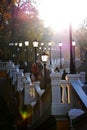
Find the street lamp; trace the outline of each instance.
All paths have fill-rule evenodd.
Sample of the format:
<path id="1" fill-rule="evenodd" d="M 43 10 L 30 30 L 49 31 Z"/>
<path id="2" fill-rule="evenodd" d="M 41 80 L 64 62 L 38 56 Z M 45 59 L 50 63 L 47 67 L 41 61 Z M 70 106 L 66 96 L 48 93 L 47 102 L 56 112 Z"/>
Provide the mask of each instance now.
<path id="1" fill-rule="evenodd" d="M 76 69 L 75 60 L 75 50 L 76 42 L 74 41 L 72 42 L 73 52 L 73 60 L 75 69 L 75 73 L 76 73 Z"/>
<path id="2" fill-rule="evenodd" d="M 10 53 L 10 57 L 12 61 L 13 58 L 13 47 L 14 43 L 9 43 Z"/>
<path id="3" fill-rule="evenodd" d="M 46 65 L 48 58 L 48 54 L 47 54 L 44 52 L 41 57 L 42 62 L 43 60 L 44 66 L 44 87 L 46 90 L 47 80 L 46 69 Z"/>
<path id="4" fill-rule="evenodd" d="M 28 51 L 29 41 L 25 41 L 26 50 L 27 54 L 26 52 L 27 56 L 27 66 L 28 64 Z"/>
<path id="5" fill-rule="evenodd" d="M 43 52 L 43 49 L 44 43 L 41 43 L 42 50 Z"/>
<path id="6" fill-rule="evenodd" d="M 75 65 L 73 59 L 73 53 L 72 40 L 72 28 L 71 23 L 69 27 L 69 32 L 70 44 L 70 74 L 75 74 L 76 73 L 75 70 Z"/>
<path id="7" fill-rule="evenodd" d="M 34 41 L 33 42 L 33 46 L 35 49 L 35 64 L 37 61 L 37 52 L 36 48 L 38 47 L 38 41 L 36 40 Z"/>
<path id="8" fill-rule="evenodd" d="M 15 43 L 15 47 L 17 47 L 18 43 L 16 41 Z"/>
<path id="9" fill-rule="evenodd" d="M 50 66 L 52 64 L 51 59 L 51 50 L 52 42 L 49 42 L 48 44 L 50 48 Z"/>
<path id="10" fill-rule="evenodd" d="M 22 47 L 22 42 L 19 42 L 19 47 Z"/>
<path id="11" fill-rule="evenodd" d="M 15 53 L 15 62 L 19 61 L 18 60 L 17 56 L 18 56 L 17 50 L 18 44 L 17 42 L 14 43 L 15 49 L 14 47 Z"/>
<path id="12" fill-rule="evenodd" d="M 20 60 L 21 58 L 21 53 L 22 49 L 21 51 L 22 47 L 22 42 L 19 42 L 20 52 Z"/>
<path id="13" fill-rule="evenodd" d="M 59 45 L 60 53 L 60 69 L 62 69 L 62 58 L 61 51 L 62 43 L 60 41 Z"/>

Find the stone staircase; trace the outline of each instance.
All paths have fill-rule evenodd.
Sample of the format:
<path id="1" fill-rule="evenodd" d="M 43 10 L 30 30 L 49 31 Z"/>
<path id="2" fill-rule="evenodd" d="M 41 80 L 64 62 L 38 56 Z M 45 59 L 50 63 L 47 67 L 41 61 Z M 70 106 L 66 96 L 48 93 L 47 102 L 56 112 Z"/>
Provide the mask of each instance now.
<path id="1" fill-rule="evenodd" d="M 13 78 L 10 78 L 11 80 L 11 82 L 9 81 L 9 77 L 6 75 L 1 77 L 5 77 L 9 82 L 9 83 L 5 82 L 7 85 L 9 89 L 5 88 L 5 91 L 3 90 L 5 97 L 9 97 L 7 98 L 5 98 L 10 112 L 11 112 L 11 115 L 13 115 L 15 123 L 13 123 L 15 130 L 18 129 L 25 129 L 26 127 L 26 130 L 28 129 L 32 130 L 43 129 L 48 129 L 48 128 L 52 130 L 61 130 L 66 129 L 64 130 L 69 130 L 73 129 L 71 128 L 70 119 L 68 115 L 67 117 L 68 112 L 73 108 L 79 109 L 78 108 L 84 109 L 84 111 L 87 110 L 86 95 L 87 94 L 80 94 L 83 93 L 82 87 L 81 89 L 80 86 L 80 85 L 77 85 L 77 80 L 82 78 L 81 74 L 68 75 L 67 80 L 61 80 L 61 73 L 54 73 L 52 74 L 51 75 L 51 84 L 50 88 L 42 93 L 40 92 L 43 92 L 39 89 L 38 89 L 40 93 L 39 93 L 37 102 L 34 104 L 33 102 L 28 104 L 24 104 L 23 100 L 24 98 L 24 93 L 23 88 L 16 92 L 16 88 L 14 92 L 14 89 L 17 84 L 12 84 L 12 83 L 16 83 L 12 81 L 12 79 L 14 79 L 15 82 L 15 77 Z M 30 115 L 29 118 L 25 119 L 25 112 L 29 113 L 27 114 L 31 113 L 31 117 Z M 18 116 L 14 117 L 16 112 Z M 18 102 L 15 102 L 19 100 L 19 104 L 16 103 Z M 26 81 L 25 84 L 27 84 L 28 85 Z M 17 97 L 17 93 L 19 97 Z M 81 95 L 85 95 L 85 99 L 84 96 Z M 20 80 L 21 82 L 21 79 Z M 19 118 L 16 118 L 17 117 Z"/>

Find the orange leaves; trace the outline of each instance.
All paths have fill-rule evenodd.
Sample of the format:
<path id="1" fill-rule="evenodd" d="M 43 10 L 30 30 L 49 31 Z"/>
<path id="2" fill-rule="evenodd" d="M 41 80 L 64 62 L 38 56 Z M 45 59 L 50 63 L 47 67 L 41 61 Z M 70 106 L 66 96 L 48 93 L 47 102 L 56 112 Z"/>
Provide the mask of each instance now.
<path id="1" fill-rule="evenodd" d="M 5 12 L 4 17 L 6 20 L 11 18 L 11 17 L 10 13 L 6 13 Z"/>

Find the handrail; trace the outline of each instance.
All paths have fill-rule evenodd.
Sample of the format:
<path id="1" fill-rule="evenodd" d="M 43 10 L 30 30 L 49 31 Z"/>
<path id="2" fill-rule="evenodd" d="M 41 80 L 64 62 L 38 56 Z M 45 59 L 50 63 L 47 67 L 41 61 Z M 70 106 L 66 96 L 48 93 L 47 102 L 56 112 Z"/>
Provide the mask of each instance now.
<path id="1" fill-rule="evenodd" d="M 73 75 L 73 81 L 71 80 L 66 81 L 68 80 L 61 80 L 61 73 L 59 74 L 53 73 L 52 78 L 51 76 L 52 82 L 52 87 L 47 90 L 43 93 L 42 92 L 41 94 L 42 90 L 38 91 L 41 93 L 38 95 L 38 99 L 35 103 L 35 101 L 31 103 L 32 111 L 32 124 L 35 128 L 36 127 L 41 124 L 45 119 L 46 121 L 46 118 L 52 114 L 55 114 L 54 111 L 57 110 L 58 114 L 64 113 L 65 115 L 66 113 L 71 106 L 72 104 L 72 107 L 75 107 L 74 105 L 74 101 L 77 102 L 76 101 L 76 97 L 75 97 L 73 96 L 74 92 L 75 92 L 77 97 L 78 94 L 79 100 L 77 100 L 82 102 L 81 106 L 82 104 L 85 108 L 87 111 L 87 100 L 86 102 L 87 96 L 79 84 L 78 85 L 77 79 L 78 79 L 80 75 L 77 75 L 75 79 L 74 80 L 75 75 Z M 72 87 L 75 90 L 75 91 L 72 91 Z M 77 106 L 76 107 L 79 107 L 77 103 L 76 104 Z M 51 99 L 51 95 L 52 97 L 52 102 Z M 52 93 L 51 91 L 52 89 Z M 73 98 L 74 100 L 73 102 Z"/>
<path id="2" fill-rule="evenodd" d="M 51 88 L 47 88 L 49 89 L 44 92 L 46 93 L 43 93 L 43 94 L 34 106 L 33 109 L 33 114 L 32 112 L 33 116 L 32 114 L 33 123 L 32 121 L 33 124 L 32 125 L 34 128 L 37 127 L 48 118 L 51 114 Z"/>
<path id="3" fill-rule="evenodd" d="M 71 84 L 77 94 L 79 98 L 82 102 L 85 108 L 87 109 L 87 96 L 83 89 L 82 88 L 79 84 L 78 81 L 71 81 Z"/>
<path id="4" fill-rule="evenodd" d="M 87 130 L 87 126 L 86 125 L 87 121 L 86 117 L 87 119 L 87 114 L 85 115 L 86 110 L 87 112 L 87 96 L 83 89 L 82 85 L 77 81 L 79 80 L 72 80 L 74 81 L 70 81 L 70 83 L 72 90 L 72 104 L 73 102 L 72 107 L 76 108 L 76 113 L 71 113 L 73 114 L 69 115 L 71 127 L 71 129 L 75 130 L 79 129 L 80 130 Z M 84 113 L 81 112 L 82 110 L 83 112 Z M 71 110 L 73 110 L 72 108 Z"/>

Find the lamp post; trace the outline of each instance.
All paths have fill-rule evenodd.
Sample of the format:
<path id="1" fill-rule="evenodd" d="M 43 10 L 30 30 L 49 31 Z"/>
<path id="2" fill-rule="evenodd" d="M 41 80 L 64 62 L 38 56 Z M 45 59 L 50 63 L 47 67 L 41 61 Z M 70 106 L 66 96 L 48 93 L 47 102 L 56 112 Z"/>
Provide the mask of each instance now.
<path id="1" fill-rule="evenodd" d="M 69 30 L 69 36 L 70 40 L 69 38 L 70 42 L 70 74 L 74 74 L 75 72 L 75 65 L 73 59 L 73 53 L 72 40 L 72 27 L 70 23 Z"/>
<path id="2" fill-rule="evenodd" d="M 60 69 L 62 69 L 62 58 L 61 51 L 62 43 L 60 41 L 59 45 L 60 53 Z"/>
<path id="3" fill-rule="evenodd" d="M 19 42 L 20 52 L 20 60 L 21 58 L 21 52 L 22 46 L 22 42 Z"/>
<path id="4" fill-rule="evenodd" d="M 33 46 L 35 49 L 35 64 L 37 61 L 37 49 L 36 48 L 38 47 L 38 43 L 36 39 L 34 42 L 33 40 Z"/>
<path id="5" fill-rule="evenodd" d="M 50 48 L 50 66 L 52 64 L 51 59 L 51 50 L 52 42 L 49 42 L 48 44 Z"/>
<path id="6" fill-rule="evenodd" d="M 44 43 L 41 43 L 42 50 L 43 52 L 43 49 Z"/>
<path id="7" fill-rule="evenodd" d="M 14 43 L 15 49 L 15 62 L 19 61 L 18 60 L 17 56 L 18 56 L 17 50 L 18 44 L 17 42 Z"/>
<path id="8" fill-rule="evenodd" d="M 47 81 L 46 68 L 46 64 L 48 59 L 48 55 L 44 52 L 41 57 L 42 62 L 43 60 L 44 66 L 44 88 L 46 91 Z"/>
<path id="9" fill-rule="evenodd" d="M 13 47 L 14 43 L 9 43 L 10 53 L 10 57 L 12 61 L 13 58 Z"/>
<path id="10" fill-rule="evenodd" d="M 76 69 L 75 60 L 75 50 L 76 42 L 74 41 L 72 42 L 73 52 L 73 60 L 75 69 L 75 73 L 76 73 Z"/>
<path id="11" fill-rule="evenodd" d="M 25 41 L 26 50 L 27 58 L 27 67 L 28 65 L 28 51 L 29 41 Z"/>

